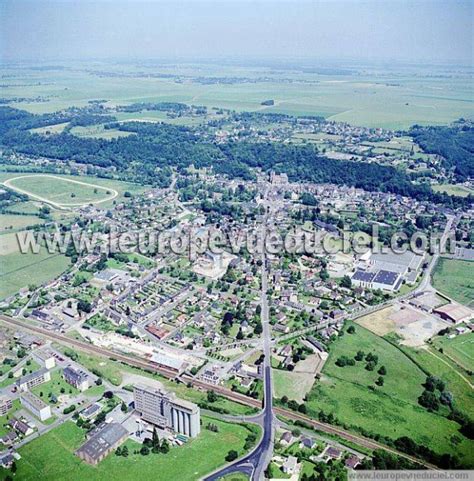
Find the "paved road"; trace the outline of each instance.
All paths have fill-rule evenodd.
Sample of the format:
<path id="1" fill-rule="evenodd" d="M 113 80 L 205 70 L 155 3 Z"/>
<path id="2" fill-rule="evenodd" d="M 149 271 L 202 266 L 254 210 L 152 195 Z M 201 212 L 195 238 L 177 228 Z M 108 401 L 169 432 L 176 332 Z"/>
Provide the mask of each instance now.
<path id="1" fill-rule="evenodd" d="M 205 478 L 205 481 L 214 481 L 226 475 L 236 472 L 242 472 L 249 476 L 252 481 L 259 481 L 264 479 L 264 472 L 272 458 L 274 438 L 274 417 L 272 405 L 273 396 L 272 387 L 271 350 L 271 329 L 269 319 L 269 313 L 267 292 L 268 284 L 268 273 L 265 252 L 262 252 L 261 261 L 262 261 L 261 282 L 261 310 L 262 334 L 264 358 L 263 362 L 264 380 L 264 405 L 261 413 L 252 419 L 263 427 L 263 432 L 262 438 L 256 448 L 246 456 Z M 268 221 L 268 213 L 264 221 L 266 225 Z"/>

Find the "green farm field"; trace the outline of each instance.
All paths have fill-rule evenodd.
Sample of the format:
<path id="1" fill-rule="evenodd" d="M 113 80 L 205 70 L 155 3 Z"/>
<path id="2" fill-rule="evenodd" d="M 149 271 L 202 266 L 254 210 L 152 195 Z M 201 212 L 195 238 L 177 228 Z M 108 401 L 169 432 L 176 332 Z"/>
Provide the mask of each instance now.
<path id="1" fill-rule="evenodd" d="M 407 128 L 414 124 L 445 124 L 461 117 L 472 118 L 472 88 L 464 73 L 454 71 L 449 77 L 433 75 L 437 68 L 416 70 L 408 68 L 401 72 L 391 72 L 376 66 L 356 66 L 353 73 L 326 75 L 299 71 L 245 66 L 186 65 L 178 67 L 171 65 L 160 65 L 155 71 L 187 77 L 187 81 L 177 81 L 173 78 L 153 78 L 140 74 L 137 66 L 101 64 L 96 67 L 99 71 L 110 71 L 113 77 L 94 75 L 93 69 L 84 70 L 80 64 L 73 64 L 76 68 L 69 70 L 17 70 L 13 68 L 4 70 L 11 76 L 9 84 L 1 91 L 4 97 L 41 97 L 46 100 L 42 102 L 22 101 L 10 105 L 37 113 L 52 112 L 73 106 L 82 107 L 88 105 L 88 99 L 107 99 L 111 105 L 139 102 L 155 102 L 168 101 L 245 111 L 273 112 L 297 115 L 320 115 L 332 120 L 348 122 L 357 125 L 402 129 Z M 231 83 L 201 83 L 193 80 L 203 76 L 214 77 L 228 76 L 253 80 Z M 267 99 L 274 99 L 274 106 L 262 106 L 261 102 Z M 21 78 L 22 83 L 15 81 Z"/>
<path id="2" fill-rule="evenodd" d="M 141 479 L 193 481 L 214 470 L 225 463 L 225 456 L 232 448 L 242 454 L 246 436 L 251 432 L 243 425 L 226 423 L 203 415 L 203 428 L 199 437 L 180 447 L 172 447 L 169 453 L 144 456 L 133 453 L 141 446 L 132 440 L 125 441 L 130 453 L 129 457 L 116 456 L 112 453 L 97 466 L 91 466 L 81 461 L 73 452 L 85 441 L 84 431 L 69 420 L 52 431 L 20 448 L 19 452 L 22 457 L 17 463 L 16 479 L 24 481 L 77 481 L 87 479 L 91 481 L 134 481 Z M 205 429 L 205 425 L 210 422 L 217 425 L 220 432 L 215 433 Z M 0 479 L 5 479 L 9 471 L 1 469 Z"/>
<path id="3" fill-rule="evenodd" d="M 474 333 L 466 333 L 468 334 L 459 335 L 450 340 L 447 336 L 437 337 L 432 341 L 436 347 L 443 349 L 443 353 L 448 356 L 467 371 L 474 371 Z"/>
<path id="4" fill-rule="evenodd" d="M 0 255 L 0 299 L 10 296 L 22 288 L 31 285 L 38 286 L 55 278 L 65 271 L 70 264 L 70 259 L 62 254 L 49 254 L 43 246 L 38 254 L 16 252 L 5 255 Z"/>
<path id="5" fill-rule="evenodd" d="M 426 375 L 410 358 L 386 340 L 356 324 L 356 334 L 345 333 L 343 337 L 337 339 L 331 347 L 330 355 L 323 369 L 321 380 L 314 385 L 306 404 L 310 415 L 315 416 L 322 410 L 327 414 L 332 413 L 342 423 L 355 429 L 361 428 L 367 431 L 394 439 L 403 436 L 408 436 L 421 444 L 428 445 L 437 452 L 457 454 L 465 465 L 473 466 L 472 442 L 458 433 L 459 426 L 440 414 L 429 412 L 418 404 L 417 399 L 421 395 Z M 339 367 L 335 365 L 336 359 L 343 355 L 353 358 L 358 350 L 378 355 L 379 361 L 374 371 L 365 370 L 365 361 L 357 361 L 355 366 Z M 380 387 L 374 384 L 379 375 L 377 371 L 382 364 L 388 372 L 384 377 L 384 385 Z M 448 390 L 452 387 L 448 381 Z"/>
<path id="6" fill-rule="evenodd" d="M 444 192 L 450 195 L 462 197 L 467 197 L 469 194 L 474 195 L 474 191 L 462 185 L 452 184 L 441 184 L 437 185 L 433 185 L 432 187 L 434 191 L 439 192 Z"/>
<path id="7" fill-rule="evenodd" d="M 474 307 L 474 262 L 444 258 L 440 258 L 433 273 L 433 283 L 434 287 L 447 296 L 469 307 Z"/>
<path id="8" fill-rule="evenodd" d="M 37 216 L 31 215 L 0 214 L 0 234 L 7 232 L 22 230 L 28 227 L 44 224 L 45 221 Z"/>

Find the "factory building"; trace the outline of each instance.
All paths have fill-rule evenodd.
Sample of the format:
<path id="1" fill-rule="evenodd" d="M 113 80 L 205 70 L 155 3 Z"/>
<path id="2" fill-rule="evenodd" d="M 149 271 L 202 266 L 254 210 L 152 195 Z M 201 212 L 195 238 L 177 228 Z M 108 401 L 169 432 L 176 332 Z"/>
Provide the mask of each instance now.
<path id="1" fill-rule="evenodd" d="M 192 403 L 176 398 L 173 394 L 145 385 L 136 385 L 134 388 L 134 396 L 135 408 L 140 414 L 143 419 L 162 428 L 169 428 L 176 432 L 189 437 L 196 437 L 200 432 L 200 410 L 198 406 Z"/>

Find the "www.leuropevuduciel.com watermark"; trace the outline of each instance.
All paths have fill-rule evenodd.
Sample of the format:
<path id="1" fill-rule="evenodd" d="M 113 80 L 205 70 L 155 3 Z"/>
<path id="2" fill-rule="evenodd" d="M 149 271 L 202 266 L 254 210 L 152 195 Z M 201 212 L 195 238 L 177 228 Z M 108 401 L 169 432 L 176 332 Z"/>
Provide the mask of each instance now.
<path id="1" fill-rule="evenodd" d="M 351 481 L 443 481 L 474 480 L 474 471 L 464 470 L 356 470 L 348 472 L 348 480 Z"/>
<path id="2" fill-rule="evenodd" d="M 374 225 L 370 234 L 359 232 L 354 233 L 344 229 L 336 232 L 310 231 L 303 229 L 292 229 L 286 232 L 260 227 L 253 229 L 223 229 L 216 226 L 182 229 L 177 228 L 164 231 L 149 230 L 121 231 L 112 228 L 108 233 L 92 232 L 85 230 L 31 230 L 20 232 L 16 235 L 19 251 L 23 253 L 39 253 L 43 247 L 51 254 L 66 253 L 71 249 L 82 254 L 97 252 L 107 253 L 168 254 L 186 255 L 192 260 L 205 253 L 221 254 L 225 252 L 238 255 L 245 251 L 253 255 L 264 253 L 274 255 L 288 254 L 315 255 L 335 254 L 340 253 L 361 255 L 370 250 L 374 253 L 385 253 L 402 254 L 408 251 L 421 255 L 426 253 L 453 254 L 455 245 L 454 232 L 444 237 L 439 233 L 429 235 L 422 231 L 415 231 L 410 237 L 403 231 L 394 233 L 387 244 L 380 241 L 378 225 Z"/>

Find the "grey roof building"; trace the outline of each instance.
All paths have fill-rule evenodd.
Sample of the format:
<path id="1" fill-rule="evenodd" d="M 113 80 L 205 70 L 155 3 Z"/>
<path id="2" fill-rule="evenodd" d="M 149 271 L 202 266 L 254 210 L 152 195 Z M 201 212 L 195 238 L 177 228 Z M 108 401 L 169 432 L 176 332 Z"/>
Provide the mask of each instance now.
<path id="1" fill-rule="evenodd" d="M 119 423 L 112 423 L 108 424 L 104 423 L 93 434 L 76 452 L 76 455 L 81 459 L 89 464 L 96 465 L 108 455 L 112 451 L 125 441 L 129 434 L 127 430 Z"/>
<path id="2" fill-rule="evenodd" d="M 27 375 L 20 378 L 17 382 L 20 391 L 26 391 L 34 387 L 43 383 L 51 380 L 51 376 L 49 370 L 45 368 L 42 368 L 32 373 Z"/>
<path id="3" fill-rule="evenodd" d="M 69 367 L 64 368 L 63 373 L 64 379 L 70 384 L 81 391 L 86 390 L 89 386 L 89 377 L 87 373 L 83 371 L 72 368 L 73 367 L 67 366 Z"/>

